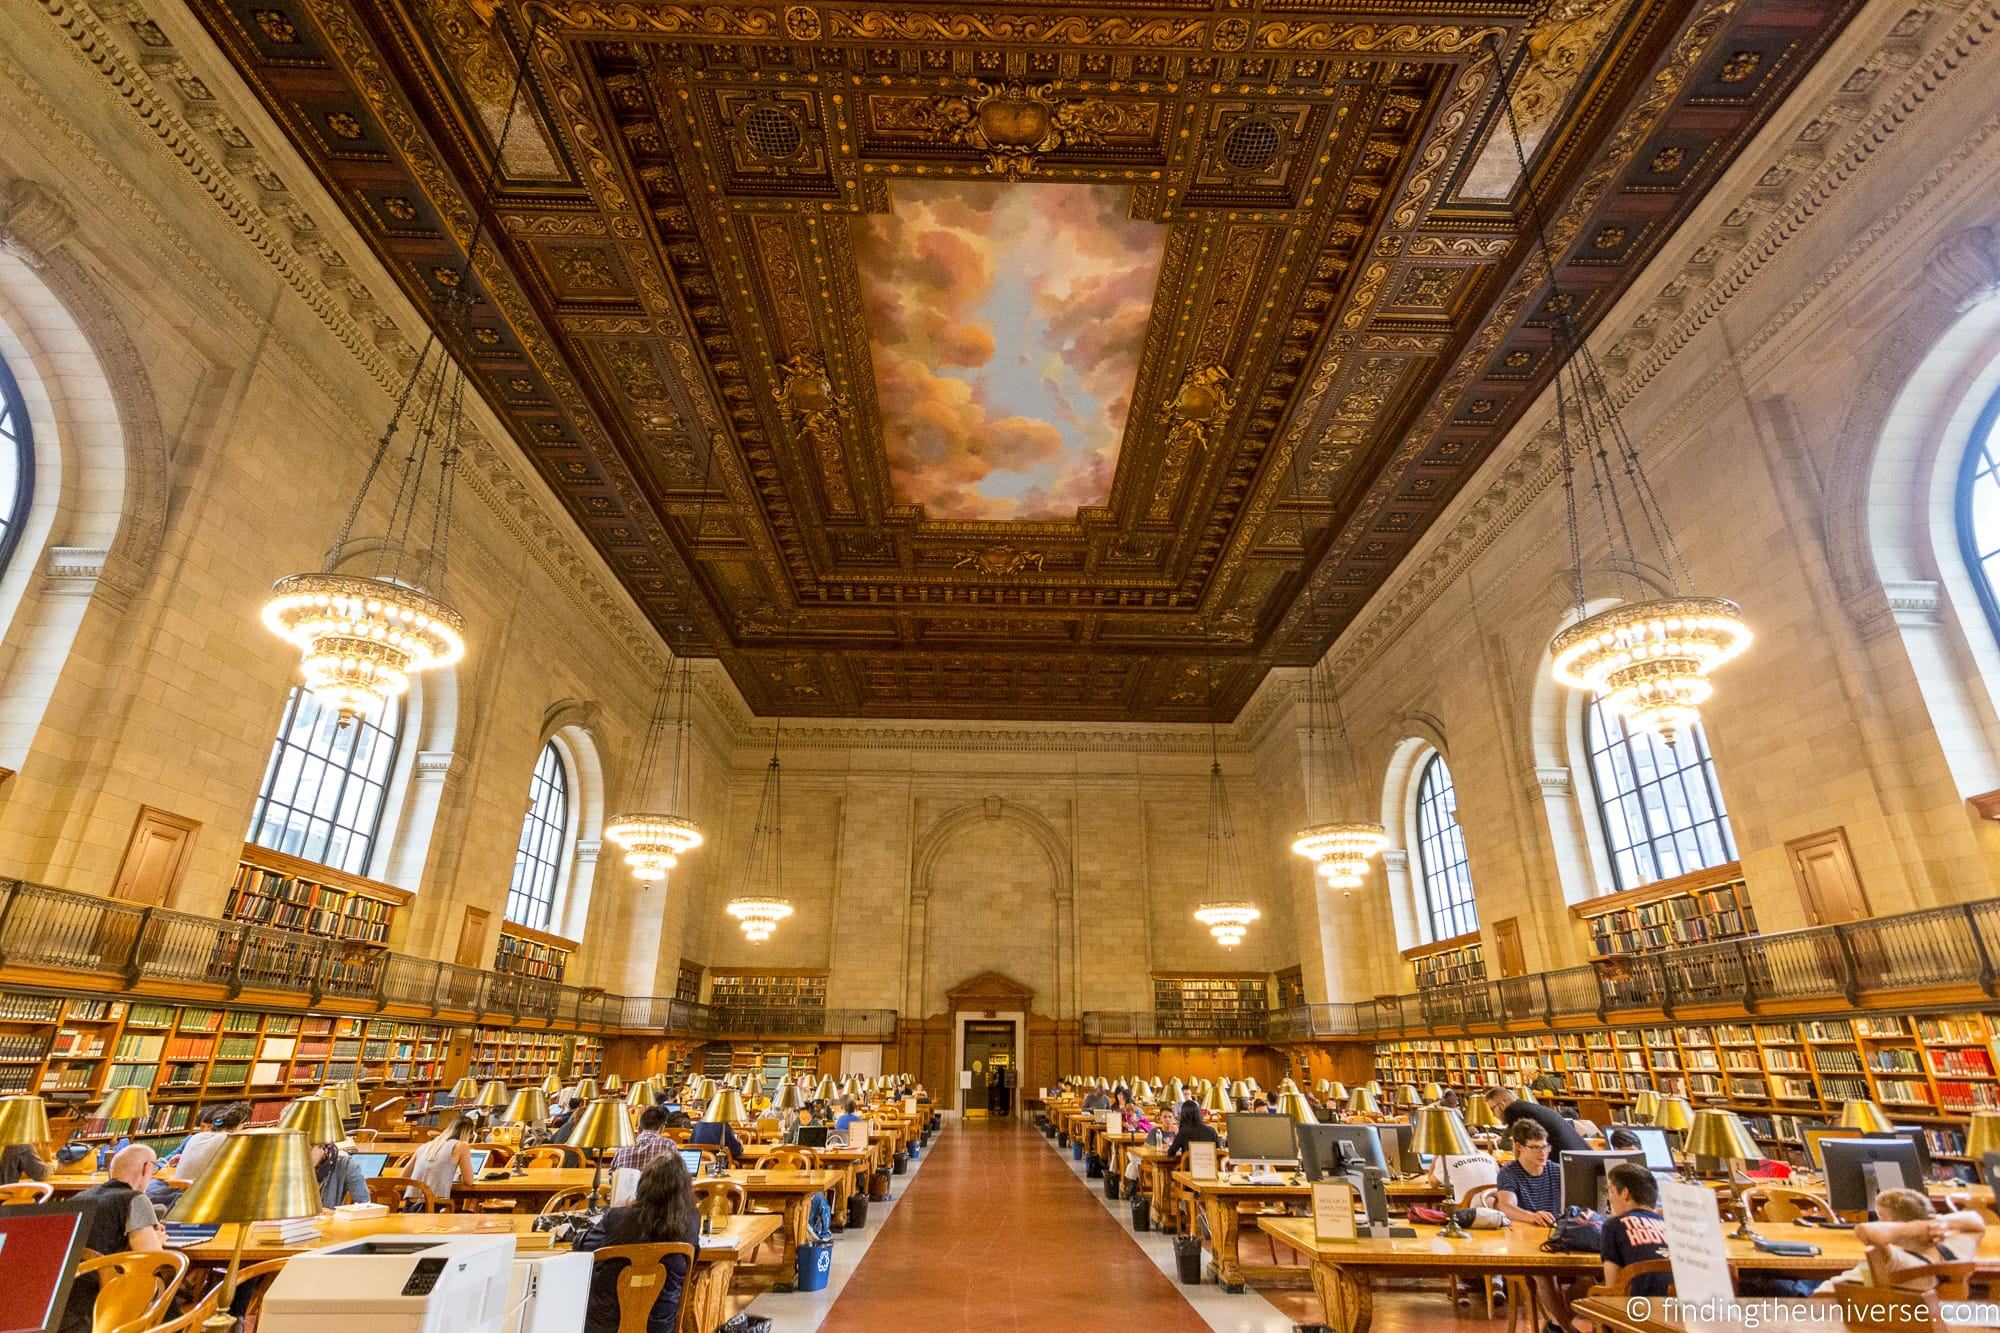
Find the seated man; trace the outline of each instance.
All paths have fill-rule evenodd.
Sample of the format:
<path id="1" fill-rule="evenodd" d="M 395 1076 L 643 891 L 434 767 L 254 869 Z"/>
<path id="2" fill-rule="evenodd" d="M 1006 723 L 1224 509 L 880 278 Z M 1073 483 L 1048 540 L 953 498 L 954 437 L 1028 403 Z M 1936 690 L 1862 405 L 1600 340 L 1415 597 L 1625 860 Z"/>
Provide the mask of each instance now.
<path id="1" fill-rule="evenodd" d="M 1658 1210 L 1658 1181 L 1651 1171 L 1638 1163 L 1624 1162 L 1612 1167 L 1607 1178 L 1609 1205 L 1612 1215 L 1603 1225 L 1602 1255 L 1605 1283 L 1614 1282 L 1619 1269 L 1631 1264 L 1668 1257 L 1663 1219 Z M 1648 1273 L 1634 1278 L 1626 1290 L 1630 1296 L 1658 1297 L 1666 1295 L 1672 1281 L 1670 1273 Z"/>
<path id="2" fill-rule="evenodd" d="M 1897 1286 L 1896 1271 L 1970 1258 L 1977 1252 L 1985 1229 L 1984 1217 L 1973 1211 L 1956 1211 L 1939 1217 L 1926 1194 L 1914 1189 L 1890 1189 L 1878 1195 L 1873 1206 L 1878 1221 L 1857 1224 L 1853 1235 L 1865 1246 L 1881 1249 L 1886 1270 L 1880 1285 Z M 1866 1257 L 1860 1264 L 1821 1285 L 1816 1294 L 1834 1294 L 1836 1284 L 1878 1285 Z"/>
<path id="3" fill-rule="evenodd" d="M 1554 1228 L 1563 1210 L 1563 1187 L 1561 1173 L 1553 1164 L 1549 1136 L 1537 1120 L 1522 1117 L 1513 1124 L 1510 1137 L 1514 1147 L 1515 1159 L 1499 1169 L 1496 1179 L 1496 1208 L 1511 1221 Z M 1551 1321 L 1560 1331 L 1573 1328 L 1567 1288 L 1551 1276 L 1538 1274 L 1530 1279 L 1544 1308 L 1553 1316 Z"/>
<path id="4" fill-rule="evenodd" d="M 1523 1119 L 1535 1121 L 1544 1130 L 1555 1154 L 1588 1151 L 1589 1145 L 1570 1123 L 1552 1107 L 1523 1101 L 1513 1089 L 1498 1085 L 1487 1087 L 1483 1095 L 1489 1106 L 1504 1126 L 1510 1127 Z"/>
<path id="5" fill-rule="evenodd" d="M 129 1145 L 118 1152 L 111 1161 L 106 1182 L 76 1195 L 76 1202 L 86 1206 L 86 1247 L 100 1255 L 126 1251 L 156 1252 L 165 1249 L 165 1234 L 155 1207 L 145 1192 L 158 1162 L 155 1151 L 143 1145 Z M 85 1274 L 74 1281 L 65 1314 L 61 1333 L 90 1333 L 99 1280 L 95 1274 Z"/>
<path id="6" fill-rule="evenodd" d="M 611 1162 L 612 1169 L 630 1168 L 644 1171 L 655 1159 L 677 1153 L 680 1146 L 663 1135 L 667 1117 L 663 1109 L 655 1105 L 645 1107 L 639 1114 L 637 1135 L 632 1143 L 616 1150 Z"/>
<path id="7" fill-rule="evenodd" d="M 732 1161 L 739 1159 L 743 1156 L 743 1145 L 731 1126 L 724 1122 L 704 1120 L 696 1123 L 691 1130 L 689 1145 L 721 1145 L 725 1148 Z"/>

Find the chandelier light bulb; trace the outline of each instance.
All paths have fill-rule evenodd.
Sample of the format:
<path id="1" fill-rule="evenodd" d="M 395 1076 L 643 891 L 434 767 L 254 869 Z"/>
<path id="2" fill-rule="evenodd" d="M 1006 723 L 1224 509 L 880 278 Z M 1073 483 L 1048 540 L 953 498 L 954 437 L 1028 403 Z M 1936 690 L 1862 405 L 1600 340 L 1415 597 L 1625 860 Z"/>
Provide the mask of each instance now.
<path id="1" fill-rule="evenodd" d="M 779 922 L 793 915 L 794 909 L 789 900 L 770 898 L 738 898 L 730 901 L 726 906 L 727 913 L 738 920 L 743 933 L 752 943 L 762 943 L 770 938 Z"/>
<path id="2" fill-rule="evenodd" d="M 675 815 L 656 813 L 619 815 L 605 824 L 603 835 L 623 850 L 625 861 L 635 879 L 651 882 L 662 880 L 677 863 L 678 857 L 702 845 L 704 838 L 695 821 Z"/>
<path id="3" fill-rule="evenodd" d="M 1678 731 L 1698 721 L 1700 707 L 1713 693 L 1710 672 L 1745 652 L 1753 639 L 1736 603 L 1721 598 L 1690 596 L 1620 604 L 1584 619 L 1558 634 L 1552 644 L 1554 678 L 1562 685 L 1595 695 L 1632 730 L 1655 732 L 1671 746 Z"/>
<path id="4" fill-rule="evenodd" d="M 406 692 L 414 674 L 454 664 L 464 657 L 463 616 L 449 605 L 416 589 L 383 579 L 333 573 L 301 573 L 279 579 L 261 614 L 266 627 L 301 651 L 301 680 L 320 702 L 338 711 L 343 724 Z"/>
<path id="5" fill-rule="evenodd" d="M 1223 946 L 1233 948 L 1246 937 L 1247 927 L 1261 917 L 1260 909 L 1245 901 L 1203 904 L 1194 914 L 1194 920 L 1208 927 L 1212 936 Z"/>
<path id="6" fill-rule="evenodd" d="M 1313 861 L 1328 887 L 1349 892 L 1364 886 L 1370 860 L 1388 847 L 1388 837 L 1382 825 L 1365 821 L 1344 821 L 1315 825 L 1299 831 L 1292 846 L 1293 852 Z"/>

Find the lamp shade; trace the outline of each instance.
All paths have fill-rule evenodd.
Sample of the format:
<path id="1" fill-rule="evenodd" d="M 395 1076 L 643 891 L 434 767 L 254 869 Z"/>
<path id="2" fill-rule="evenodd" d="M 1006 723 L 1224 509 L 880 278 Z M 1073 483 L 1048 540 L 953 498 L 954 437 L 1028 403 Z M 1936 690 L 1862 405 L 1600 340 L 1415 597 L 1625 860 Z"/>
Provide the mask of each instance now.
<path id="1" fill-rule="evenodd" d="M 1965 1154 L 1977 1163 L 1986 1153 L 2000 1151 L 2000 1111 L 1974 1111 L 1971 1116 L 1968 1127 Z M 4 1102 L 0 1102 L 0 1127 L 4 1127 L 5 1120 Z M 0 1145 L 9 1142 L 4 1133 L 4 1128 L 0 1128 Z"/>
<path id="2" fill-rule="evenodd" d="M 1468 1127 L 1479 1128 L 1495 1128 L 1501 1124 L 1500 1118 L 1496 1115 L 1487 1099 L 1482 1096 L 1467 1098 L 1464 1117 Z"/>
<path id="3" fill-rule="evenodd" d="M 1384 1094 L 1384 1090 L 1379 1080 L 1372 1079 L 1364 1086 L 1379 1100 Z"/>
<path id="4" fill-rule="evenodd" d="M 339 1142 L 345 1135 L 338 1104 L 331 1098 L 319 1096 L 296 1099 L 284 1108 L 277 1123 L 277 1128 L 300 1131 L 308 1146 Z"/>
<path id="5" fill-rule="evenodd" d="M 1413 1084 L 1403 1084 L 1398 1091 L 1398 1099 L 1403 1105 L 1414 1106 L 1420 1102 L 1419 1089 Z"/>
<path id="6" fill-rule="evenodd" d="M 597 1079 L 587 1077 L 579 1080 L 576 1089 L 575 1096 L 587 1103 L 595 1100 L 602 1094 Z"/>
<path id="7" fill-rule="evenodd" d="M 503 1122 L 513 1124 L 536 1124 L 546 1121 L 549 1115 L 549 1094 L 539 1088 L 523 1088 L 513 1094 L 508 1105 L 499 1118 Z"/>
<path id="8" fill-rule="evenodd" d="M 644 1082 L 635 1082 L 626 1089 L 625 1101 L 630 1107 L 641 1108 L 653 1104 L 653 1096 L 650 1086 Z"/>
<path id="9" fill-rule="evenodd" d="M 1693 1112 L 1686 1098 L 1675 1096 L 1662 1096 L 1652 1121 L 1655 1126 L 1669 1131 L 1686 1132 L 1693 1127 Z"/>
<path id="10" fill-rule="evenodd" d="M 1329 1104 L 1345 1103 L 1350 1097 L 1349 1090 L 1345 1084 L 1337 1080 L 1325 1081 L 1320 1090 L 1323 1099 Z"/>
<path id="11" fill-rule="evenodd" d="M 479 1089 L 475 1104 L 479 1107 L 493 1109 L 504 1108 L 509 1102 L 509 1093 L 504 1084 L 497 1080 L 489 1080 Z"/>
<path id="12" fill-rule="evenodd" d="M 1432 1104 L 1442 1101 L 1444 1094 L 1444 1089 L 1440 1083 L 1433 1081 L 1424 1084 L 1420 1091 L 1421 1100 L 1426 1104 Z"/>
<path id="13" fill-rule="evenodd" d="M 474 1103 L 479 1093 L 479 1082 L 468 1074 L 456 1080 L 451 1089 L 451 1094 L 454 1104 L 465 1105 Z"/>
<path id="14" fill-rule="evenodd" d="M 796 1111 L 803 1108 L 805 1100 L 798 1087 L 794 1082 L 786 1081 L 778 1090 L 771 1107 L 775 1111 Z"/>
<path id="15" fill-rule="evenodd" d="M 1855 1100 L 1844 1103 L 1839 1124 L 1841 1128 L 1857 1130 L 1870 1135 L 1886 1135 L 1893 1132 L 1890 1120 L 1878 1104 L 1870 1100 Z"/>
<path id="16" fill-rule="evenodd" d="M 1538 1104 L 1538 1098 L 1530 1087 L 1515 1085 L 1508 1085 L 1508 1089 L 1517 1099 L 1529 1104 Z"/>
<path id="17" fill-rule="evenodd" d="M 1762 1160 L 1763 1156 L 1749 1132 L 1734 1112 L 1717 1109 L 1703 1109 L 1696 1112 L 1683 1149 L 1689 1156 L 1711 1158 L 1731 1163 L 1742 1163 Z"/>
<path id="18" fill-rule="evenodd" d="M 1227 1113 L 1235 1110 L 1234 1103 L 1219 1085 L 1210 1085 L 1201 1099 L 1202 1109 L 1217 1114 Z"/>
<path id="19" fill-rule="evenodd" d="M 101 1101 L 95 1115 L 110 1124 L 133 1122 L 144 1119 L 149 1113 L 150 1105 L 147 1090 L 134 1086 L 126 1086 L 110 1090 Z"/>
<path id="20" fill-rule="evenodd" d="M 40 1145 L 50 1140 L 51 1136 L 44 1102 L 40 1096 L 23 1094 L 0 1097 L 0 1148 L 22 1145 Z"/>
<path id="21" fill-rule="evenodd" d="M 1349 1098 L 1348 1109 L 1353 1115 L 1381 1115 L 1381 1105 L 1378 1093 L 1372 1086 L 1363 1086 L 1354 1090 Z"/>
<path id="22" fill-rule="evenodd" d="M 1428 1156 L 1469 1154 L 1475 1149 L 1464 1121 L 1455 1109 L 1433 1104 L 1420 1109 L 1414 1117 L 1414 1150 Z"/>
<path id="23" fill-rule="evenodd" d="M 615 1073 L 609 1073 L 604 1076 L 602 1083 L 603 1091 L 609 1094 L 616 1094 L 624 1090 L 624 1085 L 620 1076 Z"/>
<path id="24" fill-rule="evenodd" d="M 838 1091 L 831 1076 L 822 1076 L 814 1092 L 814 1099 L 821 1101 L 833 1101 L 838 1095 Z"/>
<path id="25" fill-rule="evenodd" d="M 354 1106 L 352 1095 L 345 1084 L 335 1083 L 322 1086 L 313 1096 L 333 1101 L 338 1113 L 344 1117 L 352 1111 Z"/>
<path id="26" fill-rule="evenodd" d="M 197 1224 L 239 1223 L 316 1216 L 321 1209 L 321 1196 L 311 1163 L 307 1136 L 294 1128 L 265 1128 L 240 1131 L 227 1135 L 203 1171 L 169 1211 L 172 1220 Z"/>
<path id="27" fill-rule="evenodd" d="M 1299 1124 L 1314 1125 L 1319 1123 L 1303 1094 L 1296 1089 L 1278 1094 L 1277 1108 L 1280 1113 L 1289 1117 Z"/>
<path id="28" fill-rule="evenodd" d="M 740 1091 L 734 1088 L 725 1086 L 717 1091 L 702 1115 L 702 1121 L 726 1123 L 748 1119 Z"/>
<path id="29" fill-rule="evenodd" d="M 1632 1111 L 1635 1121 L 1642 1124 L 1650 1124 L 1657 1110 L 1661 1095 L 1656 1090 L 1646 1089 L 1635 1093 Z"/>
<path id="30" fill-rule="evenodd" d="M 540 1086 L 541 1091 L 550 1097 L 555 1097 L 561 1092 L 562 1084 L 560 1077 L 556 1073 L 552 1072 L 545 1077 Z"/>
<path id="31" fill-rule="evenodd" d="M 631 1144 L 635 1138 L 631 1117 L 623 1103 L 609 1098 L 601 1098 L 587 1103 L 578 1114 L 576 1126 L 566 1141 L 571 1146 L 584 1151 L 607 1152 Z"/>

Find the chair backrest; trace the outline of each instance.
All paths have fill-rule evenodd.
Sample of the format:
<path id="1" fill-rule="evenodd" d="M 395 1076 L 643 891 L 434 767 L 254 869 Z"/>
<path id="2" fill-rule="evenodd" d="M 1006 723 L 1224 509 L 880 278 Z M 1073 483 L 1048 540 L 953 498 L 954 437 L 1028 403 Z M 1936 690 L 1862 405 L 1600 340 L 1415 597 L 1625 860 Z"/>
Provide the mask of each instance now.
<path id="1" fill-rule="evenodd" d="M 1820 1221 L 1831 1222 L 1838 1220 L 1826 1196 L 1793 1186 L 1775 1185 L 1756 1185 L 1742 1191 L 1738 1203 L 1752 1220 L 1779 1223 L 1793 1222 L 1804 1216 Z"/>
<path id="2" fill-rule="evenodd" d="M 755 1136 L 760 1140 L 771 1140 L 783 1136 L 783 1121 L 777 1116 L 763 1116 L 756 1120 L 753 1129 Z"/>
<path id="3" fill-rule="evenodd" d="M 1638 1277 L 1659 1273 L 1672 1274 L 1671 1260 L 1666 1259 L 1653 1259 L 1627 1264 L 1617 1269 L 1610 1282 L 1602 1289 L 1607 1295 L 1622 1296 L 1628 1292 L 1631 1284 Z M 1675 1294 L 1671 1279 L 1666 1294 L 1671 1295 Z"/>
<path id="4" fill-rule="evenodd" d="M 696 1181 L 694 1187 L 699 1210 L 705 1216 L 714 1220 L 744 1212 L 748 1205 L 748 1192 L 744 1184 L 725 1178 L 710 1178 Z"/>
<path id="5" fill-rule="evenodd" d="M 1456 1208 L 1461 1209 L 1477 1207 L 1496 1207 L 1497 1185 L 1489 1183 L 1476 1186 L 1468 1191 L 1458 1200 Z"/>
<path id="6" fill-rule="evenodd" d="M 24 1181 L 0 1186 L 0 1205 L 34 1204 L 46 1201 L 53 1193 L 53 1188 L 48 1182 Z"/>
<path id="7" fill-rule="evenodd" d="M 580 1162 L 580 1155 L 565 1145 L 542 1145 L 524 1150 L 517 1164 L 528 1169 L 562 1168 Z"/>
<path id="8" fill-rule="evenodd" d="M 676 1255 L 683 1257 L 691 1271 L 695 1258 L 695 1247 L 684 1243 L 651 1243 L 604 1247 L 592 1253 L 595 1264 L 624 1261 L 625 1266 L 618 1273 L 616 1290 L 620 1312 L 619 1333 L 646 1333 L 651 1312 L 666 1283 L 666 1261 Z"/>
<path id="9" fill-rule="evenodd" d="M 755 1159 L 754 1168 L 759 1170 L 774 1169 L 793 1169 L 804 1170 L 815 1169 L 818 1164 L 818 1156 L 815 1150 L 797 1146 L 780 1146 L 765 1150 Z"/>
<path id="10" fill-rule="evenodd" d="M 275 1275 L 282 1270 L 287 1262 L 287 1258 L 276 1258 L 245 1265 L 238 1274 L 237 1290 L 244 1306 L 241 1327 L 252 1329 L 256 1327 L 261 1310 L 262 1302 Z"/>
<path id="11" fill-rule="evenodd" d="M 542 1215 L 549 1215 L 573 1211 L 587 1204 L 591 1191 L 587 1186 L 566 1187 L 550 1195 L 539 1210 Z"/>
<path id="12" fill-rule="evenodd" d="M 374 1142 L 379 1137 L 380 1131 L 374 1128 L 363 1128 L 352 1131 L 352 1138 L 358 1144 L 366 1144 Z"/>
<path id="13" fill-rule="evenodd" d="M 1892 1266 L 1890 1247 L 1870 1245 L 1867 1251 L 1868 1263 L 1874 1285 L 1910 1293 L 1934 1292 L 1941 1300 L 1967 1300 L 1970 1279 L 1979 1266 L 1976 1260 L 1942 1262 L 1913 1266 Z"/>
<path id="14" fill-rule="evenodd" d="M 99 1284 L 92 1312 L 92 1333 L 113 1333 L 117 1330 L 151 1327 L 165 1311 L 189 1266 L 186 1256 L 176 1251 L 136 1252 L 128 1251 L 93 1257 L 78 1264 L 77 1275 L 96 1274 Z"/>
<path id="15" fill-rule="evenodd" d="M 489 1155 L 485 1163 L 489 1168 L 507 1165 L 514 1151 L 503 1144 L 487 1141 L 479 1141 L 468 1144 L 473 1152 L 486 1151 Z"/>
<path id="16" fill-rule="evenodd" d="M 430 1213 L 444 1212 L 443 1204 L 423 1182 L 401 1177 L 391 1178 L 377 1177 L 366 1181 L 371 1202 L 382 1204 L 394 1211 L 400 1211 L 412 1198 L 421 1205 L 420 1211 Z"/>
<path id="17" fill-rule="evenodd" d="M 128 1327 L 120 1333 L 193 1333 L 217 1314 L 224 1286 L 217 1282 L 200 1300 L 177 1316 L 164 1322 L 151 1323 L 135 1328 Z"/>
<path id="18" fill-rule="evenodd" d="M 1449 1158 L 1444 1169 L 1448 1193 L 1465 1194 L 1479 1187 L 1496 1183 L 1499 1167 L 1497 1161 L 1489 1156 L 1481 1154 Z"/>

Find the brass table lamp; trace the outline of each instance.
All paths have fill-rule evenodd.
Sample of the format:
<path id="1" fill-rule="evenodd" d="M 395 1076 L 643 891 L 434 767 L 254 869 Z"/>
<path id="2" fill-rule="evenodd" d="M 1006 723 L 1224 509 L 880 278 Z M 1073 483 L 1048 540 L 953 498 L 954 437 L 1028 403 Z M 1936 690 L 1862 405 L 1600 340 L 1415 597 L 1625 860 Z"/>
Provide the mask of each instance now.
<path id="1" fill-rule="evenodd" d="M 1281 1092 L 1278 1097 L 1277 1106 L 1279 1113 L 1288 1116 L 1298 1124 L 1307 1125 L 1315 1125 L 1319 1123 L 1303 1094 L 1295 1089 L 1287 1092 Z"/>
<path id="2" fill-rule="evenodd" d="M 1419 1094 L 1423 1103 L 1427 1105 L 1434 1104 L 1441 1102 L 1444 1096 L 1444 1089 L 1440 1083 L 1434 1081 L 1423 1084 Z"/>
<path id="3" fill-rule="evenodd" d="M 1219 1085 L 1210 1085 L 1203 1095 L 1201 1102 L 1202 1109 L 1215 1114 L 1226 1114 L 1235 1110 L 1235 1103 L 1223 1090 Z"/>
<path id="4" fill-rule="evenodd" d="M 831 1076 L 823 1075 L 820 1080 L 815 1090 L 813 1099 L 822 1102 L 830 1102 L 836 1100 L 838 1096 L 838 1091 Z"/>
<path id="5" fill-rule="evenodd" d="M 1890 1119 L 1878 1104 L 1871 1100 L 1854 1100 L 1844 1103 L 1839 1124 L 1840 1128 L 1856 1130 L 1866 1135 L 1887 1135 L 1894 1132 Z"/>
<path id="6" fill-rule="evenodd" d="M 1498 1128 L 1502 1122 L 1492 1109 L 1491 1104 L 1482 1095 L 1468 1098 L 1464 1111 L 1464 1120 L 1470 1128 Z"/>
<path id="7" fill-rule="evenodd" d="M 725 1086 L 716 1092 L 703 1113 L 702 1120 L 706 1122 L 718 1122 L 727 1124 L 748 1119 L 741 1093 L 733 1087 Z"/>
<path id="8" fill-rule="evenodd" d="M 315 1096 L 295 1100 L 284 1108 L 277 1123 L 279 1129 L 300 1131 L 309 1147 L 318 1145 L 338 1143 L 345 1134 L 337 1101 L 329 1097 Z"/>
<path id="9" fill-rule="evenodd" d="M 1644 1089 L 1635 1094 L 1631 1113 L 1636 1123 L 1651 1124 L 1658 1108 L 1660 1095 L 1656 1090 Z"/>
<path id="10" fill-rule="evenodd" d="M 624 1091 L 624 1085 L 620 1076 L 615 1073 L 605 1074 L 602 1083 L 603 1091 L 608 1094 L 616 1094 Z"/>
<path id="11" fill-rule="evenodd" d="M 461 1077 L 455 1081 L 450 1091 L 455 1105 L 462 1106 L 474 1103 L 479 1093 L 479 1084 L 477 1080 L 468 1075 Z"/>
<path id="12" fill-rule="evenodd" d="M 1537 1097 L 1532 1089 L 1523 1085 L 1508 1085 L 1509 1089 L 1517 1099 L 1529 1104 L 1539 1104 Z"/>
<path id="13" fill-rule="evenodd" d="M 530 1087 L 521 1089 L 513 1094 L 506 1107 L 497 1118 L 502 1123 L 522 1125 L 536 1125 L 547 1121 L 549 1113 L 549 1095 L 540 1088 Z"/>
<path id="14" fill-rule="evenodd" d="M 107 1129 L 123 1124 L 128 1130 L 136 1123 L 144 1120 L 150 1112 L 149 1098 L 145 1089 L 135 1086 L 126 1086 L 108 1090 L 96 1110 L 95 1115 L 106 1122 Z"/>
<path id="15" fill-rule="evenodd" d="M 505 1107 L 509 1100 L 509 1093 L 504 1084 L 497 1080 L 489 1080 L 479 1088 L 474 1104 L 482 1109 L 497 1110 Z"/>
<path id="16" fill-rule="evenodd" d="M 1659 1128 L 1684 1135 L 1693 1127 L 1693 1112 L 1686 1098 L 1675 1096 L 1662 1096 L 1656 1109 L 1652 1123 Z"/>
<path id="17" fill-rule="evenodd" d="M 590 1102 L 578 1112 L 576 1126 L 567 1141 L 570 1146 L 592 1155 L 593 1173 L 588 1210 L 595 1211 L 599 1205 L 603 1156 L 632 1143 L 635 1137 L 631 1118 L 625 1106 L 614 1099 L 602 1098 Z"/>
<path id="18" fill-rule="evenodd" d="M 558 1096 L 562 1088 L 561 1078 L 555 1073 L 551 1071 L 540 1084 L 541 1091 L 551 1098 Z"/>
<path id="19" fill-rule="evenodd" d="M 200 1176 L 168 1211 L 174 1221 L 201 1224 L 235 1223 L 236 1231 L 217 1312 L 202 1324 L 209 1333 L 222 1333 L 233 1326 L 236 1318 L 230 1314 L 249 1226 L 253 1222 L 315 1216 L 321 1211 L 321 1198 L 312 1167 L 306 1135 L 294 1129 L 247 1129 L 228 1135 Z"/>
<path id="20" fill-rule="evenodd" d="M 776 1112 L 801 1110 L 806 1103 L 797 1084 L 787 1079 L 779 1088 L 770 1109 Z"/>
<path id="21" fill-rule="evenodd" d="M 1371 1085 L 1365 1085 L 1354 1090 L 1349 1098 L 1348 1109 L 1350 1114 L 1357 1115 L 1375 1116 L 1382 1114 L 1378 1091 Z"/>
<path id="22" fill-rule="evenodd" d="M 38 1157 L 51 1138 L 45 1104 L 39 1095 L 19 1094 L 0 1097 L 0 1149 L 18 1146 L 31 1146 Z"/>
<path id="23" fill-rule="evenodd" d="M 1725 1176 L 1734 1181 L 1734 1167 L 1763 1159 L 1763 1155 L 1749 1131 L 1734 1112 L 1717 1109 L 1703 1109 L 1695 1112 L 1693 1126 L 1688 1133 L 1684 1147 L 1688 1160 L 1687 1180 L 1695 1179 L 1695 1168 L 1699 1159 L 1708 1158 L 1723 1162 Z M 1740 1213 L 1738 1226 L 1731 1236 L 1737 1239 L 1751 1239 L 1755 1237 L 1749 1225 L 1749 1209 L 1739 1203 Z"/>
<path id="24" fill-rule="evenodd" d="M 575 1096 L 587 1104 L 600 1097 L 601 1093 L 598 1081 L 594 1078 L 585 1077 L 579 1080 L 576 1086 Z"/>
<path id="25" fill-rule="evenodd" d="M 642 1109 L 653 1104 L 653 1094 L 650 1085 L 644 1082 L 634 1082 L 626 1089 L 625 1102 L 635 1109 Z"/>
<path id="26" fill-rule="evenodd" d="M 1413 1148 L 1417 1153 L 1430 1156 L 1470 1154 L 1475 1151 L 1470 1135 L 1458 1112 L 1451 1108 L 1433 1104 L 1418 1111 L 1414 1118 Z M 1447 1224 L 1438 1232 L 1440 1239 L 1459 1239 L 1469 1235 L 1456 1223 L 1456 1212 L 1447 1205 Z"/>
<path id="27" fill-rule="evenodd" d="M 1404 1084 L 1399 1088 L 1397 1100 L 1404 1106 L 1413 1108 L 1419 1104 L 1420 1096 L 1418 1088 L 1413 1084 Z"/>
<path id="28" fill-rule="evenodd" d="M 2000 1110 L 1980 1110 L 1972 1113 L 1968 1124 L 1965 1153 L 1977 1164 L 1987 1152 L 2000 1152 Z M 5 1143 L 4 1138 L 0 1138 L 0 1143 Z"/>

